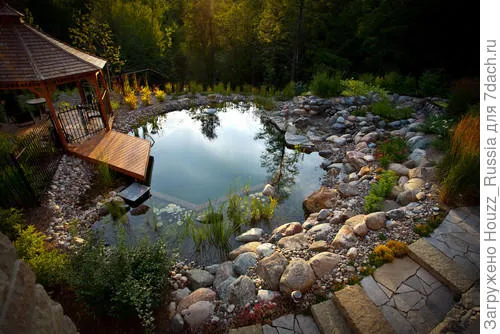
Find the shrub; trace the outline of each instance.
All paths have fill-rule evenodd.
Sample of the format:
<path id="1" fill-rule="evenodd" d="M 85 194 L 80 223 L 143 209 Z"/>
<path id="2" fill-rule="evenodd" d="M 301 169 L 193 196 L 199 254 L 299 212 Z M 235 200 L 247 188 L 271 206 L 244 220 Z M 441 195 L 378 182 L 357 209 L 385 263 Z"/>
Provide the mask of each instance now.
<path id="1" fill-rule="evenodd" d="M 431 134 L 436 134 L 444 138 L 449 138 L 449 133 L 453 120 L 448 117 L 444 115 L 438 114 L 432 114 L 425 118 L 427 119 L 420 125 L 419 130 L 420 131 Z"/>
<path id="2" fill-rule="evenodd" d="M 45 242 L 45 235 L 37 231 L 33 225 L 29 225 L 25 230 L 20 231 L 18 239 L 13 242 L 18 256 L 25 262 L 30 265 L 36 275 L 37 281 L 44 286 L 48 288 L 64 282 L 66 278 L 65 275 L 68 262 L 68 258 L 66 254 L 60 252 L 56 249 L 50 249 Z"/>
<path id="3" fill-rule="evenodd" d="M 110 102 L 112 110 L 115 111 L 119 109 L 120 107 L 120 102 L 113 99 L 112 98 Z"/>
<path id="4" fill-rule="evenodd" d="M 123 87 L 124 95 L 126 96 L 132 94 L 133 92 L 131 88 L 129 80 L 128 75 L 124 75 L 123 82 Z"/>
<path id="5" fill-rule="evenodd" d="M 214 86 L 213 92 L 216 93 L 224 95 L 227 93 L 226 89 L 223 83 L 221 82 Z"/>
<path id="6" fill-rule="evenodd" d="M 371 112 L 376 115 L 378 115 L 385 119 L 390 120 L 395 120 L 406 119 L 412 116 L 413 110 L 408 107 L 395 107 L 390 103 L 388 99 L 382 99 L 382 100 L 371 105 Z"/>
<path id="7" fill-rule="evenodd" d="M 125 104 L 129 107 L 130 110 L 132 110 L 136 109 L 138 101 L 137 97 L 134 93 L 130 93 L 126 95 L 125 94 L 124 100 Z"/>
<path id="8" fill-rule="evenodd" d="M 365 202 L 364 209 L 365 213 L 368 213 L 377 212 L 381 210 L 383 206 L 384 197 L 377 196 L 375 193 L 369 193 L 365 198 Z"/>
<path id="9" fill-rule="evenodd" d="M 325 98 L 334 96 L 338 94 L 341 90 L 341 80 L 340 75 L 336 74 L 332 76 L 325 72 L 321 72 L 316 74 L 313 78 L 312 82 L 310 84 L 310 88 L 313 93 L 319 97 Z"/>
<path id="10" fill-rule="evenodd" d="M 407 159 L 409 152 L 408 146 L 406 141 L 402 138 L 398 137 L 392 137 L 378 144 L 375 154 L 375 158 L 379 160 L 380 165 L 386 169 L 390 162 L 395 162 L 399 163 L 403 162 Z"/>
<path id="11" fill-rule="evenodd" d="M 190 81 L 189 84 L 189 92 L 193 94 L 195 94 L 203 92 L 203 85 L 201 84 L 199 84 L 195 81 Z"/>
<path id="12" fill-rule="evenodd" d="M 468 78 L 463 78 L 455 83 L 452 89 L 451 96 L 448 106 L 447 113 L 449 116 L 458 118 L 463 115 L 474 105 L 479 104 L 480 96 L 480 88 L 479 81 L 474 79 Z"/>
<path id="13" fill-rule="evenodd" d="M 404 76 L 396 72 L 391 72 L 386 74 L 382 77 L 376 77 L 375 83 L 381 87 L 394 93 L 406 95 L 415 95 L 416 91 L 416 79 L 410 75 Z"/>
<path id="14" fill-rule="evenodd" d="M 151 88 L 150 90 L 149 86 L 146 86 L 142 88 L 141 88 L 140 92 L 141 96 L 141 101 L 143 105 L 147 106 L 151 105 Z"/>
<path id="15" fill-rule="evenodd" d="M 427 224 L 418 223 L 420 224 L 416 224 L 414 228 L 414 232 L 423 237 L 427 237 L 432 233 L 433 229 L 432 227 Z"/>
<path id="16" fill-rule="evenodd" d="M 0 232 L 6 235 L 10 240 L 14 240 L 18 237 L 21 230 L 24 224 L 24 220 L 22 212 L 19 210 L 14 208 L 6 209 L 0 208 Z"/>
<path id="17" fill-rule="evenodd" d="M 158 102 L 162 103 L 165 99 L 166 95 L 165 91 L 161 90 L 160 88 L 156 87 L 154 90 L 154 95 Z"/>
<path id="18" fill-rule="evenodd" d="M 385 245 L 391 250 L 394 256 L 399 258 L 403 257 L 407 255 L 409 250 L 407 244 L 404 242 L 393 240 L 388 240 Z"/>
<path id="19" fill-rule="evenodd" d="M 369 194 L 365 199 L 365 204 L 364 209 L 366 213 L 369 213 L 379 211 L 382 207 L 383 200 L 391 194 L 393 188 L 396 184 L 398 177 L 393 171 L 385 171 L 380 175 L 377 183 L 373 184 Z"/>
<path id="20" fill-rule="evenodd" d="M 478 115 L 468 114 L 461 119 L 456 128 L 451 139 L 451 147 L 440 166 L 441 173 L 444 177 L 440 197 L 443 202 L 448 204 L 466 202 L 475 203 L 479 200 L 480 177 L 480 172 L 478 167 L 480 164 L 480 119 Z"/>
<path id="21" fill-rule="evenodd" d="M 296 96 L 295 86 L 295 82 L 291 81 L 286 85 L 281 94 L 283 98 L 287 99 L 291 99 Z"/>
<path id="22" fill-rule="evenodd" d="M 101 163 L 96 166 L 97 170 L 97 175 L 98 183 L 102 185 L 104 188 L 108 188 L 112 186 L 114 182 L 115 178 L 115 174 L 113 170 L 110 169 L 108 164 L 104 163 Z"/>
<path id="23" fill-rule="evenodd" d="M 370 263 L 375 266 L 379 267 L 385 263 L 392 262 L 394 258 L 394 254 L 390 248 L 384 245 L 377 245 L 373 251 L 369 256 Z"/>
<path id="24" fill-rule="evenodd" d="M 446 97 L 448 93 L 448 89 L 444 75 L 442 70 L 428 70 L 423 73 L 419 79 L 418 83 L 419 87 L 419 93 L 424 96 L 441 97 Z"/>
<path id="25" fill-rule="evenodd" d="M 255 96 L 254 98 L 254 102 L 258 108 L 259 107 L 260 107 L 264 109 L 264 110 L 271 111 L 275 109 L 276 105 L 273 99 L 274 98 L 269 97 Z"/>
<path id="26" fill-rule="evenodd" d="M 134 73 L 132 76 L 132 88 L 135 93 L 139 93 L 140 92 L 140 88 L 137 78 L 136 74 Z"/>
<path id="27" fill-rule="evenodd" d="M 366 84 L 371 85 L 375 84 L 375 80 L 376 78 L 374 74 L 370 73 L 363 73 L 359 75 L 358 80 L 363 82 Z"/>
<path id="28" fill-rule="evenodd" d="M 372 92 L 379 94 L 383 97 L 387 97 L 387 91 L 377 86 L 369 84 L 359 80 L 355 80 L 351 79 L 352 80 L 342 80 L 341 83 L 343 90 L 341 95 L 346 96 L 365 96 Z"/>
<path id="29" fill-rule="evenodd" d="M 106 248 L 103 242 L 93 235 L 71 258 L 69 269 L 69 281 L 78 297 L 82 300 L 97 313 L 122 318 L 137 315 L 146 329 L 154 330 L 154 321 L 153 310 L 161 305 L 164 290 L 167 285 L 168 277 L 172 264 L 165 243 L 160 240 L 150 243 L 144 241 L 136 245 L 126 245 L 121 236 L 118 244 Z"/>

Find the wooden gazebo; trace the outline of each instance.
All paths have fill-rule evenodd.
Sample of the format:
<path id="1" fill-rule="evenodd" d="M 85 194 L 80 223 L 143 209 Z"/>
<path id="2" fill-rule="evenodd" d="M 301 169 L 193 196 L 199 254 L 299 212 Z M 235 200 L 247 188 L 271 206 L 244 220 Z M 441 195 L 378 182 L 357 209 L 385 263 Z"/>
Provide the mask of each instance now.
<path id="1" fill-rule="evenodd" d="M 111 168 L 141 180 L 145 179 L 151 143 L 145 140 L 111 131 L 113 117 L 108 89 L 102 70 L 106 64 L 105 60 L 73 48 L 43 33 L 24 23 L 22 19 L 23 15 L 0 0 L 0 90 L 29 90 L 39 97 L 45 99 L 53 123 L 61 143 L 66 151 L 94 163 L 107 163 Z M 69 83 L 75 83 L 80 93 L 81 105 L 56 110 L 51 98 L 57 86 Z M 92 101 L 86 95 L 82 86 L 84 84 L 93 88 Z"/>

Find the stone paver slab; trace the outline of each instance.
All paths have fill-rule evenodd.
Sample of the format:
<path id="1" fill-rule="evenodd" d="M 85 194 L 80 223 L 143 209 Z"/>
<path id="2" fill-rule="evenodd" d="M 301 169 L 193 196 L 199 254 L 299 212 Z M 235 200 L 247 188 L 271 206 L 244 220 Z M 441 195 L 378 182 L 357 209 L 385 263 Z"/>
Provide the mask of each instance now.
<path id="1" fill-rule="evenodd" d="M 365 292 L 375 304 L 375 305 L 380 306 L 388 302 L 389 298 L 386 294 L 382 289 L 378 283 L 374 280 L 372 276 L 368 276 L 364 278 L 360 282 Z"/>
<path id="2" fill-rule="evenodd" d="M 229 334 L 261 334 L 263 333 L 262 326 L 259 324 L 255 325 L 231 329 L 229 332 Z"/>
<path id="3" fill-rule="evenodd" d="M 278 333 L 277 329 L 269 325 L 264 325 L 263 327 L 262 325 L 263 334 L 278 334 Z"/>
<path id="4" fill-rule="evenodd" d="M 412 326 L 404 316 L 397 310 L 395 308 L 384 305 L 380 308 L 385 317 L 397 333 L 405 333 L 412 334 L 416 333 L 415 329 Z"/>
<path id="5" fill-rule="evenodd" d="M 350 334 L 351 331 L 345 319 L 332 301 L 330 300 L 324 302 L 310 306 L 314 319 L 320 330 L 324 334 Z"/>
<path id="6" fill-rule="evenodd" d="M 409 256 L 415 261 L 431 273 L 443 283 L 448 286 L 453 290 L 462 293 L 468 290 L 472 286 L 473 282 L 474 273 L 470 273 L 458 265 L 452 260 L 424 239 L 420 239 L 409 246 Z"/>
<path id="7" fill-rule="evenodd" d="M 391 326 L 385 318 L 383 314 L 365 293 L 362 287 L 358 285 L 349 286 L 339 291 L 335 292 L 334 297 L 335 302 L 345 316 L 351 327 L 356 332 L 366 334 L 377 333 L 386 334 L 395 333 Z"/>
<path id="8" fill-rule="evenodd" d="M 319 329 L 314 320 L 312 317 L 299 314 L 295 318 L 296 322 L 295 327 L 295 331 L 302 334 L 320 334 L 320 333 Z"/>
<path id="9" fill-rule="evenodd" d="M 415 274 L 419 268 L 419 265 L 415 262 L 407 257 L 401 259 L 396 259 L 391 263 L 385 264 L 376 270 L 373 276 L 376 281 L 392 291 L 395 292 L 400 285 L 407 279 L 411 276 Z"/>
<path id="10" fill-rule="evenodd" d="M 283 316 L 282 316 L 272 321 L 272 326 L 275 327 L 279 327 L 287 329 L 294 330 L 294 324 L 295 318 L 294 314 L 288 314 Z"/>

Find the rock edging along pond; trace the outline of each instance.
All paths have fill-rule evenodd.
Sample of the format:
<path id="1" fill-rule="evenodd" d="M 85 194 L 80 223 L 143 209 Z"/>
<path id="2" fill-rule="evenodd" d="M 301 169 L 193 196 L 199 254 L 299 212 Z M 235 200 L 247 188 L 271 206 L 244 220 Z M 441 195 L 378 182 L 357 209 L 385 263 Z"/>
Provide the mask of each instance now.
<path id="1" fill-rule="evenodd" d="M 411 243 L 420 237 L 414 231 L 416 224 L 441 213 L 437 203 L 436 172 L 435 165 L 441 157 L 430 149 L 431 137 L 419 131 L 420 126 L 428 114 L 443 111 L 429 100 L 394 95 L 390 98 L 400 108 L 410 107 L 414 110 L 408 119 L 389 121 L 371 113 L 368 106 L 380 98 L 375 95 L 365 97 L 321 99 L 312 96 L 298 97 L 281 105 L 279 111 L 266 113 L 265 117 L 284 133 L 288 146 L 308 151 L 316 151 L 326 159 L 322 164 L 325 174 L 322 187 L 306 198 L 302 206 L 309 214 L 305 221 L 289 222 L 267 233 L 256 230 L 242 233 L 240 240 L 253 240 L 229 252 L 230 261 L 201 268 L 194 264 L 179 264 L 169 282 L 174 289 L 169 309 L 173 328 L 189 327 L 194 330 L 211 318 L 223 326 L 230 324 L 235 313 L 246 308 L 268 302 L 280 296 L 286 300 L 292 291 L 304 292 L 298 303 L 305 310 L 320 296 L 330 298 L 333 290 L 343 285 L 357 280 L 371 267 L 369 256 L 376 245 L 390 239 Z M 396 174 L 396 185 L 382 202 L 378 211 L 365 216 L 363 208 L 365 199 L 379 175 L 374 154 L 377 142 L 385 137 L 400 137 L 408 143 L 409 155 L 403 162 L 390 164 L 387 168 Z M 141 115 L 138 111 L 117 117 L 115 125 L 120 129 L 128 131 Z M 163 109 L 147 109 L 145 117 L 181 106 L 177 105 Z M 181 99 L 175 103 L 192 103 Z M 231 98 L 216 96 L 221 100 Z M 95 214 L 87 212 L 86 216 Z"/>

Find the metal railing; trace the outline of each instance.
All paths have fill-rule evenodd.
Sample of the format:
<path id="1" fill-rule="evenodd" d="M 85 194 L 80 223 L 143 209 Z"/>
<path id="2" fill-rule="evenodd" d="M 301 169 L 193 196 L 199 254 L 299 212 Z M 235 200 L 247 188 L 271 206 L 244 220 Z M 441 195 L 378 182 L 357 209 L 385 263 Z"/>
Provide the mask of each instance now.
<path id="1" fill-rule="evenodd" d="M 98 133 L 105 128 L 105 125 L 99 110 L 99 106 L 95 100 L 90 103 L 85 105 L 81 105 L 65 107 L 60 108 L 57 115 L 65 136 L 68 143 L 78 143 Z"/>
<path id="2" fill-rule="evenodd" d="M 39 203 L 41 197 L 51 182 L 53 176 L 57 169 L 58 163 L 62 155 L 62 149 L 57 141 L 57 135 L 50 120 L 46 120 L 38 123 L 29 128 L 29 132 L 19 140 L 14 151 L 0 161 L 0 206 L 5 207 L 29 207 L 34 206 Z"/>

